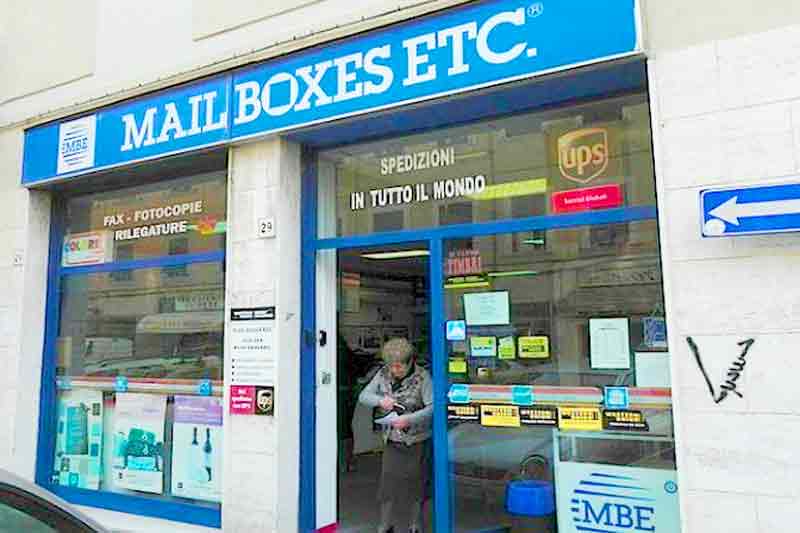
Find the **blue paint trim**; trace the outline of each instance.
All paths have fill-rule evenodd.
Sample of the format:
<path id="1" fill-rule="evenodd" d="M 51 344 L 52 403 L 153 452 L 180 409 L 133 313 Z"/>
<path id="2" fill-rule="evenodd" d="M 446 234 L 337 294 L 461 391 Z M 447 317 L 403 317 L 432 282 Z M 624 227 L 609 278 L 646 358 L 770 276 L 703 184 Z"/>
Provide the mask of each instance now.
<path id="1" fill-rule="evenodd" d="M 54 485 L 47 488 L 70 503 L 106 509 L 125 513 L 164 519 L 215 528 L 221 528 L 221 514 L 219 509 L 175 502 L 161 501 L 132 495 L 103 492 Z"/>
<path id="2" fill-rule="evenodd" d="M 51 211 L 48 262 L 48 282 L 46 292 L 44 341 L 43 345 L 39 412 L 35 474 L 35 483 L 49 489 L 55 453 L 55 437 L 57 420 L 56 399 L 56 346 L 60 317 L 60 279 L 57 274 L 61 260 L 63 225 L 63 211 L 60 207 L 59 200 L 55 198 Z"/>
<path id="3" fill-rule="evenodd" d="M 61 276 L 112 272 L 139 269 L 171 267 L 197 263 L 216 262 L 224 262 L 225 258 L 225 250 L 211 252 L 166 256 L 162 256 L 144 259 L 108 263 L 96 265 L 76 267 L 61 267 L 59 271 Z"/>
<path id="4" fill-rule="evenodd" d="M 432 239 L 450 239 L 538 230 L 565 228 L 579 226 L 629 222 L 657 218 L 657 206 L 638 206 L 566 215 L 553 215 L 501 220 L 484 223 L 461 224 L 424 229 L 387 232 L 359 236 L 323 239 L 316 241 L 316 249 L 349 248 L 395 244 L 411 241 L 418 241 Z"/>
<path id="5" fill-rule="evenodd" d="M 443 243 L 441 239 L 431 239 L 429 243 L 430 250 L 429 267 L 429 285 L 431 348 L 431 360 L 434 394 L 433 436 L 434 446 L 434 531 L 451 531 L 453 494 L 450 488 L 449 443 L 448 439 L 447 414 L 448 366 L 444 333 L 443 263 L 444 259 Z"/>
<path id="6" fill-rule="evenodd" d="M 317 232 L 317 179 L 316 154 L 310 150 L 303 150 L 303 170 L 301 188 L 301 200 L 302 204 L 301 223 L 302 258 L 301 265 L 301 329 L 299 333 L 301 341 L 300 384 L 300 418 L 299 506 L 298 528 L 300 532 L 316 532 L 316 250 L 315 243 Z"/>

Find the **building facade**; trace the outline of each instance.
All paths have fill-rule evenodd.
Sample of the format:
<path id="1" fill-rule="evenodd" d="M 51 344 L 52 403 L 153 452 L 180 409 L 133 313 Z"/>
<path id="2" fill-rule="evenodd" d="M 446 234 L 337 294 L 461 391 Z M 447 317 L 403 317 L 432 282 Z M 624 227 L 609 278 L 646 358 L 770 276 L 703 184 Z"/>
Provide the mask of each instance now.
<path id="1" fill-rule="evenodd" d="M 382 342 L 407 337 L 431 380 L 431 496 L 422 508 L 423 523 L 436 531 L 793 531 L 799 510 L 800 420 L 794 384 L 797 297 L 790 280 L 800 249 L 796 233 L 711 237 L 712 219 L 723 233 L 740 225 L 736 215 L 703 213 L 702 190 L 796 184 L 800 163 L 800 84 L 794 68 L 800 43 L 800 7 L 782 0 L 767 8 L 742 0 L 720 6 L 628 0 L 590 7 L 581 2 L 368 1 L 356 6 L 334 0 L 223 4 L 205 1 L 117 5 L 87 1 L 77 6 L 45 1 L 3 3 L 0 18 L 0 233 L 6 246 L 0 266 L 6 289 L 0 299 L 0 360 L 4 361 L 0 465 L 38 482 L 113 527 L 145 531 L 352 531 L 374 529 L 382 520 L 373 501 L 383 448 L 377 414 L 356 398 L 375 372 Z"/>

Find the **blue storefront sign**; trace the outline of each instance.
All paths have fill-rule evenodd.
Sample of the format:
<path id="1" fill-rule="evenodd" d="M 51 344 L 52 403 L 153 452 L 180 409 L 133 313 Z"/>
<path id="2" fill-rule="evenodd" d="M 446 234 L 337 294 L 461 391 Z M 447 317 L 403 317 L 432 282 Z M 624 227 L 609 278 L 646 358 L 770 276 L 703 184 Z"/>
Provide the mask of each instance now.
<path id="1" fill-rule="evenodd" d="M 781 185 L 726 189 L 714 189 L 701 191 L 700 196 L 702 215 L 702 237 L 717 237 L 756 234 L 792 232 L 800 231 L 800 184 Z"/>
<path id="2" fill-rule="evenodd" d="M 628 55 L 638 50 L 636 0 L 617 0 L 613 2 L 493 0 L 478 3 L 306 51 L 195 82 L 98 110 L 94 113 L 36 127 L 26 131 L 22 183 L 28 185 L 75 176 L 130 163 L 292 129 L 308 125 L 530 77 L 596 61 Z"/>

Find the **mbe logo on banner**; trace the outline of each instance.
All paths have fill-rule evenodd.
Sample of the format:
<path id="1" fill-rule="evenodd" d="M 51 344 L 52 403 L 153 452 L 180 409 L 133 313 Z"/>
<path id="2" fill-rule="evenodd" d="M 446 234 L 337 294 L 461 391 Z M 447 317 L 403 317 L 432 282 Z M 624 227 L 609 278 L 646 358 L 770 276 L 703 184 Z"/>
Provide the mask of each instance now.
<path id="1" fill-rule="evenodd" d="M 57 175 L 89 168 L 94 165 L 95 151 L 96 114 L 61 124 L 59 128 L 59 146 L 57 166 Z"/>

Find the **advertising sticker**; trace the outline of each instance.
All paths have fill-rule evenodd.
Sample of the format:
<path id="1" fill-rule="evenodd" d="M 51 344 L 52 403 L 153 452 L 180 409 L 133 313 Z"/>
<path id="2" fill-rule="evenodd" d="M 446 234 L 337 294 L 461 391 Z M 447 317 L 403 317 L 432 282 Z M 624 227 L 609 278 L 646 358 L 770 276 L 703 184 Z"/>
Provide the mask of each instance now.
<path id="1" fill-rule="evenodd" d="M 519 350 L 519 357 L 527 359 L 546 359 L 550 357 L 549 346 L 549 339 L 545 336 L 525 336 L 518 338 Z"/>
<path id="2" fill-rule="evenodd" d="M 521 424 L 519 411 L 520 407 L 505 405 L 480 405 L 481 425 L 489 427 L 520 427 Z"/>
<path id="3" fill-rule="evenodd" d="M 480 337 L 474 336 L 469 338 L 470 346 L 470 351 L 471 357 L 495 357 L 497 354 L 497 337 Z"/>
<path id="4" fill-rule="evenodd" d="M 558 425 L 560 430 L 585 431 L 600 431 L 603 429 L 601 411 L 600 407 L 559 407 L 559 421 Z"/>
<path id="5" fill-rule="evenodd" d="M 223 443 L 222 422 L 222 403 L 219 398 L 186 396 L 175 396 L 173 436 L 172 467 L 172 494 L 176 496 L 216 502 L 221 502 L 222 450 Z"/>
<path id="6" fill-rule="evenodd" d="M 554 426 L 558 426 L 558 409 L 554 406 L 537 406 L 533 407 L 520 407 L 520 417 L 522 425 Z"/>
<path id="7" fill-rule="evenodd" d="M 58 485 L 87 489 L 98 490 L 100 481 L 103 426 L 103 400 L 101 391 L 85 390 L 62 391 L 59 396 L 55 467 Z"/>
<path id="8" fill-rule="evenodd" d="M 608 430 L 625 431 L 640 431 L 644 432 L 649 431 L 649 427 L 644 415 L 641 411 L 631 410 L 604 410 L 603 415 L 603 427 Z"/>
<path id="9" fill-rule="evenodd" d="M 516 359 L 516 349 L 515 340 L 513 336 L 508 336 L 499 338 L 499 344 L 498 355 L 499 359 L 507 360 Z"/>
<path id="10" fill-rule="evenodd" d="M 116 485 L 123 488 L 159 494 L 163 493 L 164 463 L 164 435 L 166 408 L 166 396 L 132 393 L 117 393 L 114 417 L 113 468 Z"/>
<path id="11" fill-rule="evenodd" d="M 448 405 L 448 420 L 473 421 L 480 421 L 480 414 L 479 407 L 476 405 L 467 404 L 469 405 Z"/>

